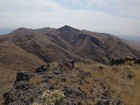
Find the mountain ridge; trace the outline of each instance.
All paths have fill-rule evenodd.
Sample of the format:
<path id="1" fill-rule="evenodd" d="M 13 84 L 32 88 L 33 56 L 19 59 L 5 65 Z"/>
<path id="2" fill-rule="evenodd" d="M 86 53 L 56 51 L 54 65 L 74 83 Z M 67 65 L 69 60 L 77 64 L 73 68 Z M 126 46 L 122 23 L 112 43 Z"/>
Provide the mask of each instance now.
<path id="1" fill-rule="evenodd" d="M 124 42 L 119 38 L 113 35 L 106 33 L 101 33 L 93 32 L 86 30 L 80 30 L 67 25 L 64 26 L 57 29 L 55 28 L 51 28 L 47 27 L 38 29 L 30 29 L 21 27 L 6 35 L 1 36 L 0 39 L 1 41 L 14 43 L 16 45 L 40 58 L 44 61 L 46 62 L 57 61 L 63 62 L 67 60 L 68 59 L 72 58 L 78 61 L 94 62 L 98 62 L 106 64 L 114 57 L 123 57 L 127 56 L 140 57 L 140 52 L 132 48 L 127 44 Z"/>

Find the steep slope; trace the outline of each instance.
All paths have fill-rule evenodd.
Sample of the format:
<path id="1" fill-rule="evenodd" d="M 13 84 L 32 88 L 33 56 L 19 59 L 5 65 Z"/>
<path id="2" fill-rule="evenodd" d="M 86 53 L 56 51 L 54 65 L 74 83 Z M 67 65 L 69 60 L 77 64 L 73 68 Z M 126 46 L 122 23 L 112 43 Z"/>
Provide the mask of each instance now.
<path id="1" fill-rule="evenodd" d="M 12 43 L 6 42 L 2 42 L 4 43 L 0 43 L 0 63 L 5 65 L 6 67 L 6 64 L 8 68 L 9 67 L 12 69 L 16 70 L 20 71 L 18 70 L 23 70 L 28 69 L 33 70 L 37 67 L 42 64 L 45 64 L 45 62 L 44 62 L 37 57 L 32 54 L 27 52 L 21 48 L 17 46 Z"/>
<path id="2" fill-rule="evenodd" d="M 37 56 L 46 62 L 57 61 L 65 62 L 65 60 L 72 58 L 76 60 L 77 61 L 94 62 L 98 62 L 106 64 L 111 59 L 114 57 L 122 57 L 129 56 L 140 57 L 140 52 L 132 48 L 117 37 L 109 34 L 92 32 L 85 30 L 80 30 L 66 25 L 58 29 L 50 28 L 36 29 L 32 29 L 20 28 L 14 31 L 8 35 L 0 37 L 1 42 L 3 41 L 15 43 L 17 46 L 21 47 L 28 52 L 29 52 Z"/>

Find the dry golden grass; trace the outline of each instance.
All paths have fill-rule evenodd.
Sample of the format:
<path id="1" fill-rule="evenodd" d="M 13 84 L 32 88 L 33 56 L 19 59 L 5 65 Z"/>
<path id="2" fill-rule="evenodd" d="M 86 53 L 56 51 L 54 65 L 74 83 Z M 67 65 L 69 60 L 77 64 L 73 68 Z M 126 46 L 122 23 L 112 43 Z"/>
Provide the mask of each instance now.
<path id="1" fill-rule="evenodd" d="M 0 63 L 6 64 L 8 68 L 9 67 L 10 67 L 17 71 L 21 70 L 23 71 L 28 70 L 32 71 L 30 70 L 35 70 L 36 68 L 42 64 L 45 64 L 45 62 L 44 62 L 39 58 L 36 56 L 26 51 L 12 43 L 6 42 L 2 42 L 4 43 L 0 43 Z"/>
<path id="2" fill-rule="evenodd" d="M 57 83 L 57 80 L 56 79 L 52 79 L 51 78 L 50 83 L 55 84 Z"/>
<path id="3" fill-rule="evenodd" d="M 3 96 L 2 95 L 6 92 L 10 90 L 13 86 L 13 84 L 15 80 L 17 71 L 11 70 L 11 68 L 5 67 L 5 65 L 0 63 L 0 105 L 2 104 L 3 100 Z"/>
<path id="4" fill-rule="evenodd" d="M 79 63 L 75 65 L 77 66 L 76 67 L 80 68 L 86 72 L 90 72 L 92 74 L 92 78 L 99 80 L 105 80 L 106 82 L 109 86 L 115 95 L 116 96 L 120 97 L 124 102 L 125 105 L 139 105 L 140 103 L 140 70 L 140 65 L 133 65 L 135 64 L 129 65 L 125 65 L 111 66 L 107 66 L 100 64 L 87 64 Z M 87 91 L 90 86 L 89 84 L 87 85 L 86 83 L 85 87 L 83 84 L 82 88 Z"/>
<path id="5" fill-rule="evenodd" d="M 34 76 L 29 80 L 29 84 L 32 85 L 37 85 L 43 82 L 42 81 L 42 80 L 40 76 Z"/>

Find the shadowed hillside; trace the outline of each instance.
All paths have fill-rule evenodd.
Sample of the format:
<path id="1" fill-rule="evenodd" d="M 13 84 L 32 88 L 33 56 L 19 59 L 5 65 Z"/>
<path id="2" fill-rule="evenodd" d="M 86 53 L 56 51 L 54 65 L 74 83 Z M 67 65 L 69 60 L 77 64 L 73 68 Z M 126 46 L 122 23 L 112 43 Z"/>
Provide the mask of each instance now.
<path id="1" fill-rule="evenodd" d="M 104 64 L 108 63 L 111 58 L 116 57 L 122 57 L 129 56 L 140 57 L 140 52 L 132 48 L 121 40 L 115 36 L 109 34 L 92 32 L 89 31 L 76 29 L 72 27 L 68 26 L 64 26 L 58 29 L 50 28 L 36 29 L 32 29 L 20 28 L 12 32 L 8 35 L 2 36 L 0 38 L 1 42 L 9 42 L 13 43 L 27 51 L 37 56 L 46 62 L 56 61 L 60 61 L 63 62 L 68 59 L 72 58 L 77 60 L 78 61 L 93 62 L 97 62 L 104 63 Z"/>

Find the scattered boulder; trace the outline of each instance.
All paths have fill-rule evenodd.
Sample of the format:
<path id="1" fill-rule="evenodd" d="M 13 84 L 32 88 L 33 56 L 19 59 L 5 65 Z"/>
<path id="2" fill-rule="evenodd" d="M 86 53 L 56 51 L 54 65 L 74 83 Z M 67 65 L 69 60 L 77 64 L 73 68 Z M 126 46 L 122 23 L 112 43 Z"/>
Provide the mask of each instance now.
<path id="1" fill-rule="evenodd" d="M 74 59 L 70 59 L 66 64 L 66 66 L 70 68 L 74 68 Z"/>
<path id="2" fill-rule="evenodd" d="M 95 104 L 98 105 L 110 105 L 110 102 L 106 100 L 100 100 Z"/>
<path id="3" fill-rule="evenodd" d="M 57 75 L 58 75 L 62 72 L 59 70 L 54 70 L 53 73 Z"/>
<path id="4" fill-rule="evenodd" d="M 140 59 L 136 59 L 135 62 L 135 64 L 140 64 Z"/>
<path id="5" fill-rule="evenodd" d="M 132 62 L 136 64 L 140 64 L 140 59 L 139 58 L 131 57 L 133 56 L 129 56 L 122 58 L 118 58 L 116 57 L 111 60 L 109 64 L 111 65 L 115 65 L 124 64 L 127 62 L 127 63 L 131 64 Z"/>
<path id="6" fill-rule="evenodd" d="M 122 103 L 119 99 L 115 99 L 114 101 L 113 99 L 112 105 L 122 105 Z"/>
<path id="7" fill-rule="evenodd" d="M 49 78 L 47 76 L 43 76 L 42 78 L 42 82 L 48 82 Z"/>
<path id="8" fill-rule="evenodd" d="M 124 64 L 124 59 L 119 58 L 115 57 L 117 58 L 113 58 L 110 62 L 110 65 L 115 65 Z"/>
<path id="9" fill-rule="evenodd" d="M 135 61 L 136 59 L 137 58 L 130 56 L 126 56 L 128 57 L 123 58 L 125 62 L 130 61 Z"/>
<path id="10" fill-rule="evenodd" d="M 38 68 L 36 69 L 36 73 L 39 73 L 44 72 L 48 70 L 50 65 L 49 64 L 47 65 L 42 65 Z"/>
<path id="11" fill-rule="evenodd" d="M 33 73 L 25 72 L 18 72 L 16 78 L 15 84 L 20 81 L 29 81 L 29 80 L 33 75 Z"/>
<path id="12" fill-rule="evenodd" d="M 136 76 L 134 74 L 130 72 L 130 73 L 127 74 L 127 78 L 130 79 L 134 78 Z"/>

